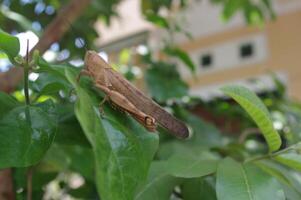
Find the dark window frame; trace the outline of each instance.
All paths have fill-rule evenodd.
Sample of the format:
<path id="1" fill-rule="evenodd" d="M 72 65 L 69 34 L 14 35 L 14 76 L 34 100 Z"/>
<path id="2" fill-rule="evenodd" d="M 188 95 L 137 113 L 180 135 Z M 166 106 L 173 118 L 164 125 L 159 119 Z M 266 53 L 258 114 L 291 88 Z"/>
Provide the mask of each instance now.
<path id="1" fill-rule="evenodd" d="M 255 46 L 253 42 L 247 42 L 249 43 L 244 43 L 240 45 L 239 52 L 239 54 L 240 58 L 245 59 L 253 57 L 255 54 L 255 48 L 254 48 Z"/>
<path id="2" fill-rule="evenodd" d="M 213 57 L 212 53 L 205 53 L 206 54 L 202 54 L 200 57 L 200 63 L 201 67 L 205 69 L 208 68 L 212 67 L 213 63 Z"/>

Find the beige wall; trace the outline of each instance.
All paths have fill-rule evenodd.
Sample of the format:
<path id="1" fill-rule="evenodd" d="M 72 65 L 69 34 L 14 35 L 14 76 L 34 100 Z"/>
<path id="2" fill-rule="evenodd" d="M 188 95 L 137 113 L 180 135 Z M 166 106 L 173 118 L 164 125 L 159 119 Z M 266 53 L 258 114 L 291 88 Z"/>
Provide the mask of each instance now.
<path id="1" fill-rule="evenodd" d="M 218 33 L 209 37 L 196 39 L 194 41 L 181 44 L 181 47 L 185 50 L 189 52 L 202 48 L 204 48 L 228 41 L 229 41 L 256 33 L 264 33 L 267 37 L 269 56 L 267 60 L 258 64 L 241 67 L 238 66 L 230 69 L 221 70 L 204 75 L 199 75 L 197 79 L 189 79 L 187 81 L 192 88 L 214 84 L 218 84 L 239 79 L 253 77 L 259 75 L 266 74 L 272 71 L 285 71 L 288 75 L 288 94 L 295 99 L 301 100 L 301 10 L 295 12 L 282 15 L 278 17 L 275 21 L 267 23 L 264 28 L 247 27 L 237 28 L 230 31 Z"/>

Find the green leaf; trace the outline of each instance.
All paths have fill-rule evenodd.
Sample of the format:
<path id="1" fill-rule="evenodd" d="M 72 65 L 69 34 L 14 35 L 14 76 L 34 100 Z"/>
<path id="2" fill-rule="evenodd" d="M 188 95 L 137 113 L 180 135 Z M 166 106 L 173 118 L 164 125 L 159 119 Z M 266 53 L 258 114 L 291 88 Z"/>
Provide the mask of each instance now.
<path id="1" fill-rule="evenodd" d="M 246 88 L 241 86 L 227 86 L 222 88 L 223 92 L 231 97 L 241 105 L 252 118 L 260 129 L 268 144 L 270 152 L 275 151 L 279 149 L 281 145 L 281 139 L 277 131 L 274 129 L 272 121 L 270 117 L 270 115 L 267 109 L 260 99 L 253 92 Z"/>
<path id="2" fill-rule="evenodd" d="M 19 39 L 16 37 L 10 35 L 0 29 L 0 50 L 4 51 L 9 57 L 11 60 L 19 54 L 20 48 Z"/>
<path id="3" fill-rule="evenodd" d="M 216 200 L 216 194 L 214 181 L 212 181 L 212 177 L 209 177 L 205 178 L 200 178 L 188 179 L 183 182 L 181 186 L 181 193 L 183 197 L 184 200 L 202 200 L 200 199 L 209 200 Z"/>
<path id="4" fill-rule="evenodd" d="M 285 153 L 287 154 L 282 154 L 275 157 L 273 158 L 280 163 L 289 167 L 298 171 L 301 171 L 301 156 L 300 154 L 292 153 Z"/>
<path id="5" fill-rule="evenodd" d="M 48 101 L 36 106 L 23 106 L 12 109 L 0 122 L 0 168 L 13 167 L 24 167 L 36 164 L 42 158 L 54 139 L 57 126 L 55 111 L 55 107 L 53 103 Z"/>
<path id="6" fill-rule="evenodd" d="M 192 136 L 189 140 L 183 141 L 181 141 L 181 143 L 185 144 L 189 147 L 196 146 L 200 149 L 200 146 L 205 147 L 212 147 L 217 146 L 221 147 L 222 145 L 221 139 L 221 134 L 219 130 L 212 124 L 206 122 L 199 117 L 191 113 L 179 106 L 178 106 L 174 109 L 175 111 L 176 116 L 177 116 L 184 121 L 192 128 Z"/>
<path id="7" fill-rule="evenodd" d="M 176 177 L 187 178 L 192 178 L 206 176 L 210 174 L 215 173 L 217 166 L 218 161 L 206 158 L 201 157 L 203 156 L 199 156 L 185 155 L 179 154 L 171 157 L 167 162 L 167 166 L 170 174 Z"/>
<path id="8" fill-rule="evenodd" d="M 70 157 L 68 156 L 61 146 L 55 142 L 54 142 L 49 149 L 45 155 L 42 160 L 39 164 L 38 167 L 41 171 L 48 172 L 58 172 L 63 171 L 69 168 L 71 161 Z"/>
<path id="9" fill-rule="evenodd" d="M 11 96 L 5 93 L 1 92 L 0 93 L 0 120 L 5 116 L 6 116 L 9 111 L 16 107 L 20 105 L 20 103 L 15 99 Z"/>
<path id="10" fill-rule="evenodd" d="M 51 64 L 47 62 L 41 57 L 39 57 L 38 61 L 37 59 L 37 64 L 39 67 L 39 69 L 37 71 L 38 73 L 45 72 L 52 75 L 56 76 L 56 78 L 60 78 L 64 80 L 67 80 L 65 74 L 65 68 L 68 67 L 72 67 L 69 65 L 65 65 Z M 79 68 L 78 70 L 80 70 Z"/>
<path id="11" fill-rule="evenodd" d="M 164 52 L 167 54 L 175 57 L 179 59 L 193 72 L 195 72 L 196 68 L 195 65 L 189 56 L 186 52 L 178 48 L 172 48 L 168 47 L 170 48 L 166 48 L 165 47 Z"/>
<path id="12" fill-rule="evenodd" d="M 147 132 L 141 125 L 124 114 L 112 110 L 105 107 L 105 117 L 101 118 L 98 108 L 100 100 L 97 100 L 95 96 L 88 88 L 84 88 L 77 84 L 76 79 L 77 73 L 69 68 L 65 71 L 67 77 L 71 84 L 75 87 L 78 97 L 75 107 L 75 113 L 80 123 L 85 134 L 92 146 L 95 159 L 96 181 L 98 191 L 102 199 L 111 200 L 130 200 L 134 198 L 134 194 L 137 188 L 146 178 L 150 164 L 158 145 L 158 136 Z"/>
<path id="13" fill-rule="evenodd" d="M 263 170 L 269 174 L 275 177 L 281 184 L 287 198 L 288 199 L 301 199 L 301 184 L 299 180 L 298 182 L 298 178 L 301 176 L 296 176 L 296 173 L 281 165 L 272 161 L 273 160 L 262 160 L 260 161 L 256 161 L 255 164 L 261 168 Z"/>
<path id="14" fill-rule="evenodd" d="M 284 200 L 285 198 L 284 194 L 281 188 L 279 183 L 272 177 L 264 172 L 259 168 L 252 164 L 241 164 L 237 162 L 230 158 L 225 158 L 219 165 L 217 171 L 217 181 L 216 185 L 217 197 L 218 199 L 227 200 L 231 200 L 235 199 L 240 200 L 270 199 L 277 200 Z"/>
<path id="15" fill-rule="evenodd" d="M 58 172 L 68 170 L 80 173 L 82 176 L 91 181 L 95 181 L 94 172 L 95 169 L 93 163 L 95 163 L 94 156 L 93 152 L 91 148 L 84 147 L 77 145 L 62 145 L 54 142 L 42 161 L 40 165 L 40 169 L 47 172 Z"/>
<path id="16" fill-rule="evenodd" d="M 245 18 L 246 18 L 248 23 L 254 25 L 263 25 L 264 20 L 264 16 L 261 9 L 257 6 L 253 5 L 247 5 L 249 6 L 245 6 L 244 11 L 245 9 L 244 15 L 245 13 Z"/>
<path id="17" fill-rule="evenodd" d="M 168 174 L 168 169 L 165 161 L 156 161 L 152 163 L 150 170 L 149 176 L 147 182 L 140 189 L 136 195 L 135 200 L 152 200 L 154 199 L 159 200 L 163 200 L 170 199 L 170 197 L 173 191 L 174 187 L 180 183 L 180 179 L 173 177 Z"/>
<path id="18" fill-rule="evenodd" d="M 169 24 L 167 20 L 165 18 L 153 13 L 150 13 L 146 14 L 146 20 L 150 22 L 151 22 L 157 26 L 161 28 L 169 29 Z"/>
<path id="19" fill-rule="evenodd" d="M 61 90 L 63 90 L 66 94 L 71 89 L 70 86 L 70 84 L 64 79 L 60 77 L 55 75 L 50 73 L 40 73 L 38 79 L 33 82 L 31 82 L 31 88 L 35 91 L 39 93 L 39 95 L 49 95 L 54 94 Z"/>
<path id="20" fill-rule="evenodd" d="M 89 142 L 84 134 L 78 121 L 74 113 L 74 105 L 72 104 L 58 104 L 57 106 L 58 110 L 59 120 L 58 128 L 55 140 L 58 144 L 69 145 L 79 145 L 85 147 L 91 147 L 90 143 Z"/>
<path id="21" fill-rule="evenodd" d="M 159 62 L 157 63 L 153 63 L 151 67 L 146 71 L 146 80 L 148 88 L 152 96 L 153 97 L 160 102 L 166 101 L 167 100 L 171 98 L 180 98 L 186 95 L 187 95 L 187 91 L 188 87 L 180 78 L 179 74 L 176 69 L 176 66 L 167 63 Z"/>
<path id="22" fill-rule="evenodd" d="M 92 181 L 95 181 L 95 172 L 94 174 L 95 166 L 91 163 L 95 163 L 93 152 L 91 148 L 87 148 L 76 145 L 65 145 L 67 146 L 62 146 L 63 150 L 70 159 L 70 164 L 69 168 L 73 171 L 80 173 L 83 177 Z"/>
<path id="23" fill-rule="evenodd" d="M 185 141 L 172 140 L 171 141 L 163 142 L 161 143 L 157 153 L 156 152 L 156 157 L 160 160 L 166 160 L 168 159 L 175 154 L 190 154 L 197 155 L 199 154 L 206 149 L 201 146 L 193 146 L 188 143 L 183 142 Z"/>
<path id="24" fill-rule="evenodd" d="M 223 11 L 222 16 L 225 21 L 227 21 L 238 11 L 244 6 L 245 1 L 229 0 L 227 2 L 226 0 Z"/>

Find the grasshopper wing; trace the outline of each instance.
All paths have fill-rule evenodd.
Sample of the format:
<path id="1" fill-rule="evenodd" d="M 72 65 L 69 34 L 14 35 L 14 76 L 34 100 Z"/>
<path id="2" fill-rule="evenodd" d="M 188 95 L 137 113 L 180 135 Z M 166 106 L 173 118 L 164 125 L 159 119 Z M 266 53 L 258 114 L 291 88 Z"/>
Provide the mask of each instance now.
<path id="1" fill-rule="evenodd" d="M 110 77 L 110 82 L 115 90 L 122 94 L 140 110 L 146 114 L 152 116 L 159 124 L 165 128 L 170 131 L 170 133 L 179 138 L 186 138 L 190 135 L 187 127 L 184 123 L 173 116 L 151 99 L 146 96 L 138 89 L 132 84 L 128 81 L 119 73 L 115 71 L 111 68 L 106 68 L 106 75 Z"/>

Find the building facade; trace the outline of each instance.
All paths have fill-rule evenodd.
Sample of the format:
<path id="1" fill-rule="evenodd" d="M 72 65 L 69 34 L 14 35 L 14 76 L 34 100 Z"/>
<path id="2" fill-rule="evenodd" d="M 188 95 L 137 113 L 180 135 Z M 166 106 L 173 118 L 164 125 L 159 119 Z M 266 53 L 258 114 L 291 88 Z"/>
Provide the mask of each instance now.
<path id="1" fill-rule="evenodd" d="M 219 87 L 226 84 L 240 84 L 245 85 L 256 91 L 265 90 L 271 90 L 275 87 L 271 74 L 275 74 L 287 87 L 288 95 L 297 100 L 301 100 L 301 52 L 301 0 L 273 0 L 273 6 L 277 16 L 276 21 L 269 21 L 261 27 L 247 26 L 242 16 L 238 14 L 228 22 L 222 22 L 220 15 L 222 8 L 211 4 L 209 0 L 192 1 L 189 7 L 179 14 L 179 18 L 184 20 L 184 29 L 190 32 L 193 36 L 193 41 L 181 36 L 176 37 L 175 41 L 180 48 L 188 52 L 197 67 L 197 74 L 196 78 L 183 66 L 180 65 L 179 69 L 182 76 L 190 86 L 192 95 L 202 96 L 205 100 L 220 95 Z M 139 0 L 127 0 L 120 8 L 121 18 L 124 22 L 117 22 L 109 29 L 105 29 L 107 41 L 101 41 L 103 49 L 110 52 L 119 51 L 116 48 L 131 46 L 146 42 L 157 45 L 162 37 L 162 33 L 157 29 L 151 26 L 144 21 L 140 13 Z M 121 28 L 125 30 L 125 34 L 120 33 Z M 257 82 L 249 81 L 254 79 L 258 80 Z M 132 10 L 129 14 L 128 10 Z"/>

